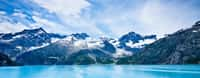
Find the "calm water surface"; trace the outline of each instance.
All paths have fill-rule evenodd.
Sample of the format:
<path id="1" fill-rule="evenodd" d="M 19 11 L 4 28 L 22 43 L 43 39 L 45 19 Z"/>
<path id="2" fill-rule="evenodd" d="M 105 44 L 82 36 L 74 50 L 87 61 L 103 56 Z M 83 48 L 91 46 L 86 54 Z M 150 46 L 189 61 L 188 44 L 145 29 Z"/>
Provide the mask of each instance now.
<path id="1" fill-rule="evenodd" d="M 13 67 L 0 67 L 0 78 L 200 78 L 200 65 L 74 65 L 72 66 L 33 66 Z"/>

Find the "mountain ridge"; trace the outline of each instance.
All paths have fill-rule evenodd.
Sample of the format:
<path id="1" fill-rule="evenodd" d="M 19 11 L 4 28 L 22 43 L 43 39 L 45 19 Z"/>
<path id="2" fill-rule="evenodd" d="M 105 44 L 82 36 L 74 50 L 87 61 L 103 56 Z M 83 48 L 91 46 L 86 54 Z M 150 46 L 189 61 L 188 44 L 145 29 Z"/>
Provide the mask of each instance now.
<path id="1" fill-rule="evenodd" d="M 136 52 L 137 51 L 132 49 L 137 49 L 138 51 L 142 48 L 135 47 L 137 46 L 130 47 L 128 47 L 141 42 L 141 40 L 145 40 L 146 35 L 144 37 L 136 33 L 131 32 L 124 35 L 124 37 L 128 36 L 129 38 L 125 39 L 128 40 L 126 41 L 121 40 L 117 40 L 110 38 L 101 37 L 96 39 L 92 38 L 86 33 L 76 33 L 68 35 L 62 35 L 51 33 L 46 32 L 43 28 L 37 28 L 35 29 L 26 29 L 20 32 L 12 33 L 1 33 L 0 38 L 0 47 L 1 45 L 0 51 L 8 56 L 15 61 L 23 65 L 27 65 L 48 64 L 67 64 L 71 63 L 74 64 L 79 60 L 81 63 L 77 63 L 80 64 L 87 64 L 85 63 L 81 62 L 80 58 L 86 60 L 90 59 L 91 62 L 93 60 L 96 59 L 100 60 L 94 62 L 100 63 L 109 63 L 114 62 L 115 59 L 121 57 L 130 56 L 131 54 Z M 128 41 L 134 41 L 131 39 L 134 39 L 138 41 L 133 43 L 129 42 Z M 140 39 L 139 39 L 133 34 L 136 34 L 142 38 Z M 121 44 L 120 43 L 124 44 L 123 48 L 120 48 Z M 77 59 L 73 61 L 75 62 L 68 62 L 73 59 Z M 149 36 L 148 40 L 149 39 L 154 39 L 154 38 Z M 142 43 L 141 46 L 145 46 Z M 129 34 L 131 33 L 132 35 Z M 130 49 L 132 50 L 127 50 Z M 64 61 L 59 61 L 62 60 Z"/>
<path id="2" fill-rule="evenodd" d="M 15 58 L 15 60 L 10 60 L 16 62 L 16 64 L 25 65 L 61 65 L 65 64 L 70 65 L 79 64 L 77 65 L 98 64 L 199 64 L 200 62 L 200 52 L 199 54 L 200 48 L 200 24 L 198 23 L 197 23 L 190 28 L 184 29 L 182 29 L 172 34 L 169 34 L 164 37 L 157 40 L 156 35 L 154 35 L 142 36 L 134 32 L 130 32 L 124 35 L 118 39 L 106 38 L 93 39 L 88 35 L 85 33 L 79 33 L 68 35 L 58 40 L 51 43 L 51 41 L 48 46 L 41 47 L 28 51 L 25 52 Z M 13 43 L 9 43 L 9 39 L 14 37 L 6 38 L 2 38 L 2 34 L 1 33 L 0 46 L 4 46 L 5 46 L 10 49 L 12 51 L 16 51 L 17 54 L 18 50 L 12 50 L 16 48 L 16 47 L 11 45 Z M 1 39 L 8 39 L 8 40 L 7 44 L 1 43 Z M 0 51 L 4 54 L 5 52 Z M 44 33 L 48 34 L 49 33 L 43 32 Z M 30 30 L 26 30 L 26 32 L 28 31 Z M 5 47 L 3 49 L 7 49 Z M 136 49 L 138 50 L 140 51 L 136 51 Z M 2 50 L 2 47 L 1 48 L 0 50 Z M 9 54 L 8 57 L 10 57 Z M 43 29 L 38 29 L 41 30 Z"/>
<path id="3" fill-rule="evenodd" d="M 118 64 L 200 64 L 200 28 L 200 24 L 198 23 L 192 26 L 194 27 L 188 28 L 183 30 L 183 29 L 176 32 L 158 40 L 148 46 L 145 47 L 141 52 L 129 57 L 121 58 L 118 62 Z"/>

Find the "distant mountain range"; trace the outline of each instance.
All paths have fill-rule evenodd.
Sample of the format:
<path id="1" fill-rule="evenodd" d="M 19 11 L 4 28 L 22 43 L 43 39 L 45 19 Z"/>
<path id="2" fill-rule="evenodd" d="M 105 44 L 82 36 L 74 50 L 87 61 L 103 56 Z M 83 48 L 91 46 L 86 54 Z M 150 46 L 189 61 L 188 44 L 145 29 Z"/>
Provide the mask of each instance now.
<path id="1" fill-rule="evenodd" d="M 122 36 L 118 39 L 109 38 L 105 37 L 95 38 L 90 37 L 87 33 L 78 33 L 67 35 L 62 35 L 51 33 L 47 33 L 44 29 L 40 28 L 36 29 L 25 30 L 21 32 L 13 33 L 4 33 L 0 34 L 0 65 L 61 65 L 88 64 L 200 64 L 200 24 L 196 23 L 193 27 L 186 29 L 177 31 L 176 33 L 170 34 L 163 38 L 157 40 L 156 35 L 143 36 L 139 34 L 134 32 L 130 32 Z"/>
<path id="2" fill-rule="evenodd" d="M 56 64 L 86 64 L 103 63 L 101 64 L 111 63 L 115 62 L 118 58 L 129 56 L 130 56 L 134 53 L 139 52 L 143 47 L 156 40 L 156 35 L 144 36 L 142 36 L 134 32 L 128 32 L 130 33 L 124 35 L 118 39 L 106 38 L 107 37 L 93 38 L 88 35 L 89 34 L 83 33 L 78 33 L 67 35 L 62 35 L 51 33 L 47 33 L 44 29 L 40 28 L 36 28 L 38 29 L 34 29 L 24 30 L 20 32 L 14 33 L 1 33 L 0 36 L 0 53 L 2 53 L 6 55 L 11 59 L 19 64 L 24 65 L 38 65 L 43 64 L 47 65 Z"/>

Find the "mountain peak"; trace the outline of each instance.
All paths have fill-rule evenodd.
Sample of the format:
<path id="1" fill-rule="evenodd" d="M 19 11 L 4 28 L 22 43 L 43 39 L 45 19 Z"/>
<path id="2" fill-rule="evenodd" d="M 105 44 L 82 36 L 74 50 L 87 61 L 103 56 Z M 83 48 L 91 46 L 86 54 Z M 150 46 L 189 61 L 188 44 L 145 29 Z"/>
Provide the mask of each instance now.
<path id="1" fill-rule="evenodd" d="M 86 39 L 87 37 L 91 37 L 86 33 L 74 33 L 76 34 L 72 34 L 70 35 L 78 39 Z"/>
<path id="2" fill-rule="evenodd" d="M 195 22 L 196 23 L 192 26 L 194 27 L 198 27 L 197 26 L 199 27 L 200 25 L 200 21 L 199 21 Z"/>
<path id="3" fill-rule="evenodd" d="M 138 42 L 138 40 L 142 40 L 144 38 L 142 36 L 134 32 L 130 32 L 124 35 L 120 38 L 119 37 L 119 41 L 124 42 L 128 42 L 130 40 L 136 42 Z"/>
<path id="4" fill-rule="evenodd" d="M 39 27 L 40 28 L 32 29 L 25 29 L 21 32 L 26 33 L 47 33 L 43 28 Z"/>
<path id="5" fill-rule="evenodd" d="M 136 32 L 132 31 L 127 34 L 136 34 Z"/>

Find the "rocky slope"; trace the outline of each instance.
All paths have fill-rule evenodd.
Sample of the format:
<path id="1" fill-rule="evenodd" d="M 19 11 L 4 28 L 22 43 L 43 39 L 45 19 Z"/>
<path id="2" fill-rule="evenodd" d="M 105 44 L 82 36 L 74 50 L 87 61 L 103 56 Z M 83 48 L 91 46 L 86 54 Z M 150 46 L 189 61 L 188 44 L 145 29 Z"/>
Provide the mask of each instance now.
<path id="1" fill-rule="evenodd" d="M 192 28 L 184 29 L 185 30 L 180 30 L 172 34 L 166 36 L 166 37 L 159 40 L 145 47 L 141 52 L 129 57 L 122 58 L 116 63 L 121 64 L 200 64 L 200 24 L 195 24 Z"/>
<path id="2" fill-rule="evenodd" d="M 43 48 L 38 49 L 27 52 L 24 53 L 16 58 L 16 61 L 21 64 L 28 65 L 41 65 L 64 64 L 72 65 L 73 64 L 94 64 L 99 63 L 104 64 L 109 63 L 113 63 L 114 58 L 113 55 L 115 53 L 115 49 L 114 46 L 107 41 L 101 41 L 103 42 L 98 41 L 91 43 L 85 40 L 81 40 L 75 41 L 77 40 L 72 38 L 72 40 L 67 37 L 67 38 L 51 44 L 50 45 Z M 98 45 L 97 42 L 100 42 Z"/>
<path id="3" fill-rule="evenodd" d="M 157 40 L 157 39 L 156 35 L 151 35 L 143 36 L 137 33 L 133 32 L 130 32 L 126 34 L 119 38 L 119 46 L 117 47 L 122 48 L 128 51 L 135 52 L 139 52 L 141 48 L 142 48 L 147 45 Z"/>
<path id="4" fill-rule="evenodd" d="M 20 65 L 10 59 L 8 56 L 2 53 L 0 53 L 0 66 L 11 66 Z"/>

